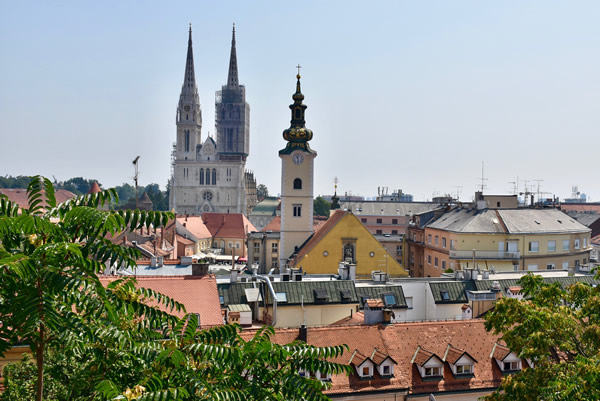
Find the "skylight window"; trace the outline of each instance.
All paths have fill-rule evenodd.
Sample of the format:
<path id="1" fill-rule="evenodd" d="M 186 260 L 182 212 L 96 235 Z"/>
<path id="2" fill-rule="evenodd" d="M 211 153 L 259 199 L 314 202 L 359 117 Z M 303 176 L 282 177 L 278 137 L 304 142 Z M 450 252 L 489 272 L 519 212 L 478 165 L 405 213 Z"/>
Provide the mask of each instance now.
<path id="1" fill-rule="evenodd" d="M 341 290 L 340 293 L 341 298 L 343 301 L 347 301 L 351 299 L 351 292 L 348 290 Z"/>
<path id="2" fill-rule="evenodd" d="M 443 290 L 439 292 L 443 301 L 449 301 L 450 299 L 449 294 L 447 290 Z"/>
<path id="3" fill-rule="evenodd" d="M 327 291 L 324 289 L 320 288 L 318 289 L 314 289 L 314 294 L 315 300 L 320 301 L 326 301 L 328 297 L 327 295 Z"/>
<path id="4" fill-rule="evenodd" d="M 383 299 L 386 306 L 392 306 L 397 305 L 396 298 L 394 294 L 383 294 Z"/>
<path id="5" fill-rule="evenodd" d="M 284 292 L 278 292 L 280 293 L 276 293 L 277 302 L 282 303 L 287 303 L 287 294 Z"/>

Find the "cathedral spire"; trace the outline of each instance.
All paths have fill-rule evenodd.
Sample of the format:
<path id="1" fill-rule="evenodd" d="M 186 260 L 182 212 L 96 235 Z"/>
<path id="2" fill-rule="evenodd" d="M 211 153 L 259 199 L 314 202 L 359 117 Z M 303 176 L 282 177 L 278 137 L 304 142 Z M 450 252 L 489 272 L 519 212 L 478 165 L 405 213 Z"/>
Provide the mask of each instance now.
<path id="1" fill-rule="evenodd" d="M 238 74 L 237 59 L 236 52 L 235 29 L 235 24 L 233 24 L 231 50 L 229 68 L 227 86 L 231 87 L 234 86 L 239 86 Z"/>
<path id="2" fill-rule="evenodd" d="M 184 78 L 182 89 L 180 96 L 180 106 L 183 106 L 183 103 L 194 104 L 199 104 L 199 100 L 195 77 L 193 53 L 192 40 L 192 34 L 191 23 L 189 29 L 188 45 Z"/>

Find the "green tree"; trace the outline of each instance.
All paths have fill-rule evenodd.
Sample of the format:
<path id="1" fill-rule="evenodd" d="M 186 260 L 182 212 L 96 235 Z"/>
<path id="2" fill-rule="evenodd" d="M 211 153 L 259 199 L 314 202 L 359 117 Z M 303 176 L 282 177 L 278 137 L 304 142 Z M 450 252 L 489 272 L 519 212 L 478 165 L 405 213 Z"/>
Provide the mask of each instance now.
<path id="1" fill-rule="evenodd" d="M 37 377 L 36 401 L 42 401 L 44 392 L 44 360 L 46 348 L 65 343 L 74 347 L 81 346 L 84 338 L 89 340 L 94 338 L 93 330 L 88 324 L 92 316 L 104 315 L 105 320 L 115 325 L 119 323 L 120 316 L 116 311 L 125 304 L 100 285 L 97 273 L 103 271 L 106 263 L 110 265 L 133 265 L 138 254 L 135 250 L 116 246 L 105 237 L 125 230 L 164 224 L 171 215 L 152 212 L 103 212 L 97 207 L 116 198 L 116 192 L 112 190 L 78 197 L 61 204 L 56 203 L 53 185 L 48 179 L 37 176 L 32 178 L 27 190 L 30 208 L 19 214 L 17 205 L 1 196 L 0 204 L 0 355 L 19 342 L 30 345 L 36 359 Z M 131 301 L 127 307 L 134 307 L 148 315 L 148 326 L 161 324 L 161 313 L 138 302 Z M 41 207 L 42 197 L 46 200 L 48 208 Z"/>
<path id="2" fill-rule="evenodd" d="M 516 374 L 505 376 L 499 389 L 487 399 L 492 400 L 600 400 L 600 287 L 594 287 L 581 282 L 562 288 L 559 283 L 546 284 L 541 277 L 528 274 L 519 281 L 526 299 L 522 300 L 507 298 L 499 299 L 494 309 L 486 315 L 486 328 L 497 334 L 501 334 L 508 347 L 520 357 L 533 361 L 534 367 L 525 369 Z"/>
<path id="3" fill-rule="evenodd" d="M 331 204 L 326 200 L 320 196 L 314 200 L 314 215 L 318 216 L 322 216 L 329 217 Z"/>
<path id="4" fill-rule="evenodd" d="M 116 190 L 80 196 L 59 205 L 55 202 L 52 185 L 46 178 L 34 177 L 28 189 L 30 209 L 18 215 L 18 207 L 0 196 L 0 355 L 15 344 L 29 344 L 35 357 L 5 368 L 5 391 L 0 396 L 0 400 L 25 399 L 67 401 L 100 399 L 123 400 L 203 400 L 214 399 L 285 400 L 326 399 L 322 392 L 328 384 L 298 375 L 299 371 L 342 373 L 350 371 L 348 366 L 331 362 L 345 350 L 344 346 L 317 348 L 297 342 L 285 346 L 272 343 L 273 328 L 263 328 L 250 339 L 241 338 L 239 326 L 232 325 L 199 331 L 197 316 L 188 314 L 181 319 L 150 305 L 161 305 L 169 310 L 183 311 L 183 307 L 172 300 L 151 290 L 138 287 L 134 278 L 120 278 L 103 287 L 97 275 L 106 265 L 133 265 L 140 252 L 113 244 L 106 237 L 121 230 L 163 225 L 171 213 L 127 211 L 102 211 L 97 207 L 116 198 Z M 48 201 L 48 209 L 39 206 L 43 192 Z"/>
<path id="5" fill-rule="evenodd" d="M 269 195 L 267 186 L 263 184 L 259 184 L 258 186 L 257 184 L 257 199 L 259 202 L 263 200 L 265 200 L 263 199 L 269 196 Z"/>

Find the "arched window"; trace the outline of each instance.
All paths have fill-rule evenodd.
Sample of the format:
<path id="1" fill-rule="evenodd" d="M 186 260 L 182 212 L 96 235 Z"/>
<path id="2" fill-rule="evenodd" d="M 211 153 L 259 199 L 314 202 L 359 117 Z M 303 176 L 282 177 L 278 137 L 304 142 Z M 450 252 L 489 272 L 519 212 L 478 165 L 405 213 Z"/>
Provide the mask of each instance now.
<path id="1" fill-rule="evenodd" d="M 216 169 L 213 168 L 212 173 L 212 179 L 213 185 L 216 185 L 217 181 L 216 176 Z"/>
<path id="2" fill-rule="evenodd" d="M 206 185 L 210 185 L 210 170 L 208 167 L 206 170 Z"/>
<path id="3" fill-rule="evenodd" d="M 293 184 L 293 189 L 302 189 L 302 180 L 299 178 L 295 178 Z"/>
<path id="4" fill-rule="evenodd" d="M 200 169 L 199 180 L 199 184 L 202 185 L 204 184 L 204 169 L 202 168 Z"/>

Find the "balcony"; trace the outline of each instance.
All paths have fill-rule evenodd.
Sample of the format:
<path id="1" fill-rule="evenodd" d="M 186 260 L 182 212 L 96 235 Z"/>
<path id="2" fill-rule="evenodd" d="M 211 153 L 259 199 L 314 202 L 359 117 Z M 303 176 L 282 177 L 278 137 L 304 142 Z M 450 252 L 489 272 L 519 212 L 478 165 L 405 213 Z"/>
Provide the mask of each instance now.
<path id="1" fill-rule="evenodd" d="M 518 260 L 520 257 L 520 251 L 500 251 L 478 250 L 475 251 L 471 250 L 450 250 L 449 254 L 451 259 L 472 260 L 474 256 L 476 260 L 487 260 L 491 259 L 496 260 Z"/>

